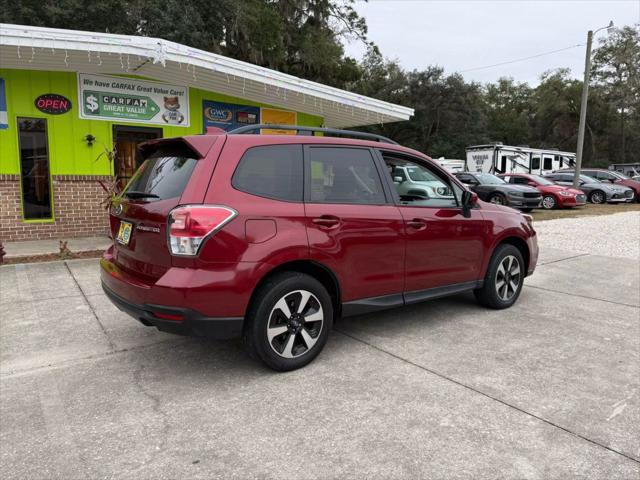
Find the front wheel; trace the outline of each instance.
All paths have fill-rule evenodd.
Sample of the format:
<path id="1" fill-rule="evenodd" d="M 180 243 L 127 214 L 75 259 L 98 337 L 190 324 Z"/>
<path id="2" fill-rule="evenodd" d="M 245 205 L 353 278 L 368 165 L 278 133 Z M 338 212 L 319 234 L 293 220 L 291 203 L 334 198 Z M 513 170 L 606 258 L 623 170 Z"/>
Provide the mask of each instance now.
<path id="1" fill-rule="evenodd" d="M 474 293 L 478 302 L 487 307 L 497 309 L 503 309 L 512 306 L 520 295 L 523 285 L 526 269 L 522 254 L 515 246 L 508 244 L 502 244 L 496 248 L 489 264 L 482 288 L 474 290 Z"/>
<path id="2" fill-rule="evenodd" d="M 499 193 L 494 193 L 489 197 L 488 201 L 491 203 L 501 205 L 506 205 L 506 197 L 503 195 Z"/>
<path id="3" fill-rule="evenodd" d="M 278 371 L 288 371 L 303 367 L 309 363 L 318 355 L 325 345 L 333 319 L 333 309 L 331 299 L 323 285 L 311 276 L 297 272 L 285 272 L 276 275 L 259 287 L 247 312 L 247 326 L 244 337 L 246 345 L 252 357 L 259 359 L 271 368 Z"/>
<path id="4" fill-rule="evenodd" d="M 542 206 L 543 208 L 548 210 L 555 209 L 557 206 L 557 202 L 554 196 L 552 195 L 546 195 L 545 197 L 544 195 L 542 202 Z"/>
<path id="5" fill-rule="evenodd" d="M 602 204 L 606 202 L 606 196 L 604 192 L 597 190 L 592 192 L 591 193 L 589 197 L 590 202 L 594 204 Z"/>

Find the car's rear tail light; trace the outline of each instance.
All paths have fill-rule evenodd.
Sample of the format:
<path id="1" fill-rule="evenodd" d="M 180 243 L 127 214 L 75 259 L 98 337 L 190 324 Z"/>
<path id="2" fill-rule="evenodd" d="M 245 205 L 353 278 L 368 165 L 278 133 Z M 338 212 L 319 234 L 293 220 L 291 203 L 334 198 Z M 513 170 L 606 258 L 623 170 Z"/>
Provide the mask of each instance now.
<path id="1" fill-rule="evenodd" d="M 194 256 L 198 254 L 200 247 L 206 238 L 214 234 L 237 215 L 236 211 L 228 207 L 216 205 L 187 205 L 177 207 L 170 212 L 168 219 L 168 234 L 169 250 L 173 255 Z"/>

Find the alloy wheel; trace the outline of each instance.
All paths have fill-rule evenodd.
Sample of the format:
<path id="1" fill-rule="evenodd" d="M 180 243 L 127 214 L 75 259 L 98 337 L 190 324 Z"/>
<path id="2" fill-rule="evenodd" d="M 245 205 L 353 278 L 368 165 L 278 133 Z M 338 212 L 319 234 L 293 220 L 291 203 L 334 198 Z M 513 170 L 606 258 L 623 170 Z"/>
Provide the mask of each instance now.
<path id="1" fill-rule="evenodd" d="M 516 293 L 522 279 L 520 264 L 516 257 L 512 255 L 508 255 L 501 261 L 496 273 L 495 282 L 495 287 L 499 298 L 503 301 L 509 301 Z"/>
<path id="2" fill-rule="evenodd" d="M 299 357 L 310 351 L 319 339 L 322 331 L 324 320 L 324 313 L 320 302 L 314 294 L 306 290 L 296 290 L 286 294 L 278 300 L 271 311 L 267 325 L 267 334 L 268 342 L 273 351 L 281 357 L 290 359 Z"/>
<path id="3" fill-rule="evenodd" d="M 552 209 L 556 206 L 556 202 L 553 196 L 545 196 L 543 199 L 542 204 L 543 208 L 548 209 Z"/>
<path id="4" fill-rule="evenodd" d="M 490 198 L 490 203 L 501 205 L 505 205 L 503 204 L 505 203 L 503 197 L 500 195 L 495 195 Z"/>
<path id="5" fill-rule="evenodd" d="M 597 191 L 592 194 L 591 199 L 592 203 L 597 204 L 605 203 L 604 202 L 604 197 L 603 193 Z"/>

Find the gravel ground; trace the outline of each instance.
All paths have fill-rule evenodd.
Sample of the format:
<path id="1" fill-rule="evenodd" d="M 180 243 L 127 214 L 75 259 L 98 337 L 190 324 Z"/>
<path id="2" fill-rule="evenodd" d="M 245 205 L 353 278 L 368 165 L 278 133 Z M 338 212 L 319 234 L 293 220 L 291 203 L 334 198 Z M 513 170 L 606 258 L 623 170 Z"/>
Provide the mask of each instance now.
<path id="1" fill-rule="evenodd" d="M 609 215 L 575 218 L 559 219 L 535 222 L 534 226 L 538 234 L 538 240 L 540 248 L 553 248 L 595 255 L 640 259 L 640 212 L 628 212 Z"/>

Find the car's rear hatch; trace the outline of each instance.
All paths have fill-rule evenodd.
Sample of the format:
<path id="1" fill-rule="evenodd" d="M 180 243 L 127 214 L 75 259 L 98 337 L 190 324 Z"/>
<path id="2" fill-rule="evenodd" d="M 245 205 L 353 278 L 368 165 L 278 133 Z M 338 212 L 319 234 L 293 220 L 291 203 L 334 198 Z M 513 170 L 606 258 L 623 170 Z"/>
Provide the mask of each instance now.
<path id="1" fill-rule="evenodd" d="M 213 167 L 206 164 L 206 160 L 202 159 L 203 153 L 181 140 L 159 141 L 143 147 L 144 162 L 134 175 L 121 194 L 113 200 L 110 210 L 110 227 L 114 242 L 113 262 L 127 273 L 135 276 L 144 282 L 152 283 L 163 275 L 172 265 L 172 258 L 167 246 L 167 218 L 171 210 L 183 202 L 186 190 L 190 190 L 188 201 L 201 203 L 204 196 L 204 190 L 194 195 L 194 183 L 208 184 Z M 206 176 L 206 183 L 201 182 Z"/>

